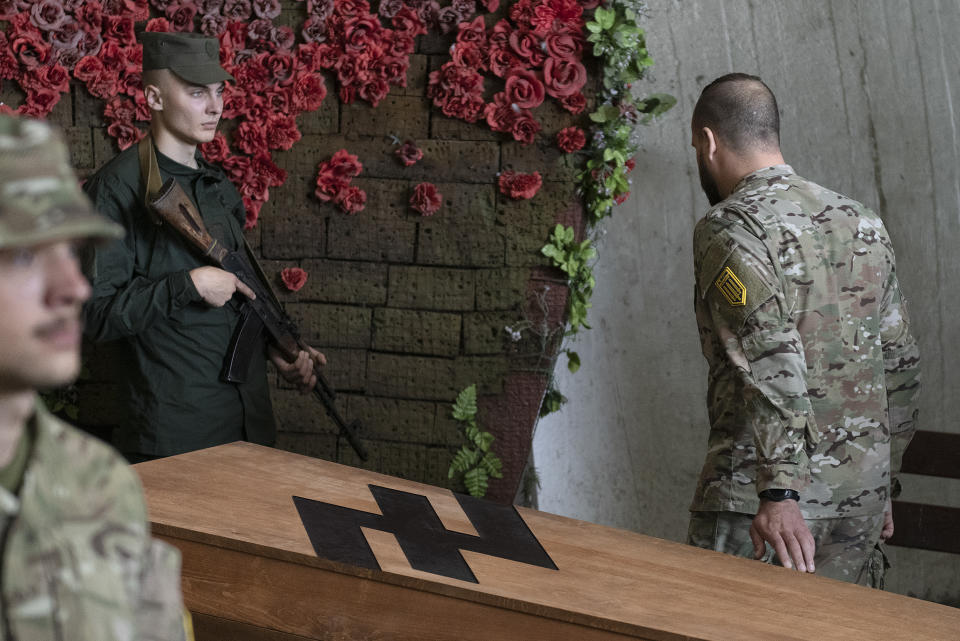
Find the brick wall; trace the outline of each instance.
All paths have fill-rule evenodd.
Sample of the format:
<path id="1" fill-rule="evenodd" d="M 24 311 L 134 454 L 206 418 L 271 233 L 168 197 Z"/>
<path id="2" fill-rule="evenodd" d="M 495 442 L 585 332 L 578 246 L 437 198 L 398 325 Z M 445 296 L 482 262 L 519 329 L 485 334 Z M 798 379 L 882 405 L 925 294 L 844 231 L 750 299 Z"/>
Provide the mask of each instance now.
<path id="1" fill-rule="evenodd" d="M 445 62 L 453 36 L 420 36 L 404 89 L 396 89 L 375 109 L 365 103 L 339 104 L 334 79 L 327 77 L 328 95 L 319 110 L 298 116 L 302 138 L 290 151 L 276 153 L 273 160 L 290 174 L 285 185 L 271 190 L 256 227 L 247 234 L 269 275 L 295 265 L 309 271 L 309 281 L 298 293 L 277 289 L 289 313 L 299 322 L 306 340 L 328 355 L 327 374 L 339 393 L 338 407 L 347 420 L 360 419 L 370 459 L 362 463 L 326 416 L 320 404 L 278 382 L 271 392 L 279 427 L 277 447 L 423 482 L 448 486 L 447 469 L 462 437 L 449 408 L 461 388 L 478 383 L 481 425 L 497 436 L 494 448 L 505 462 L 505 479 L 493 483 L 488 497 L 508 501 L 514 496 L 529 453 L 532 432 L 557 343 L 527 331 L 523 340 L 513 343 L 504 328 L 526 320 L 554 332 L 560 325 L 566 295 L 559 272 L 547 267 L 539 251 L 557 220 L 582 227 L 581 209 L 574 192 L 575 157 L 556 149 L 555 132 L 568 125 L 585 123 L 549 100 L 533 112 L 544 128 L 535 144 L 525 147 L 483 126 L 445 118 L 425 98 L 427 74 Z M 49 117 L 67 130 L 74 165 L 86 175 L 118 152 L 101 119 L 102 104 L 76 85 Z M 317 165 L 343 147 L 360 158 L 365 170 L 353 183 L 367 192 L 366 209 L 353 217 L 317 200 L 313 194 Z M 101 349 L 80 386 L 80 422 L 103 432 L 116 420 L 101 360 L 109 360 L 109 346 Z M 540 193 L 530 201 L 510 201 L 495 186 L 498 171 L 540 171 L 545 181 Z M 431 181 L 443 195 L 443 207 L 433 217 L 422 217 L 407 206 L 414 184 Z M 392 137 L 415 140 L 425 157 L 409 169 L 397 161 Z M 304 5 L 285 1 L 281 19 L 299 31 Z M 5 86 L 5 101 L 17 104 L 16 93 Z"/>

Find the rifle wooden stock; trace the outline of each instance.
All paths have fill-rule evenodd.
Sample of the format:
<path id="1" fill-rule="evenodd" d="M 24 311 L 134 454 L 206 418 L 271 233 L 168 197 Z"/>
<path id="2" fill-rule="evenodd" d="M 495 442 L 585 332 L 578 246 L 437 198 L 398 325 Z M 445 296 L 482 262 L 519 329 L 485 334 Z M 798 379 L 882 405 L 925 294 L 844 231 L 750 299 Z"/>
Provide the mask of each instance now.
<path id="1" fill-rule="evenodd" d="M 174 229 L 211 263 L 233 274 L 251 288 L 257 297 L 245 303 L 253 313 L 244 315 L 235 333 L 230 353 L 225 357 L 224 378 L 230 382 L 243 382 L 251 354 L 238 354 L 249 342 L 251 334 L 261 326 L 265 328 L 277 349 L 288 362 L 295 362 L 300 350 L 306 350 L 306 344 L 300 339 L 299 330 L 277 301 L 268 285 L 261 277 L 262 272 L 252 262 L 256 258 L 237 252 L 229 251 L 223 244 L 209 234 L 196 207 L 174 178 L 169 178 L 149 205 L 159 217 Z M 358 421 L 347 423 L 339 414 L 334 403 L 335 393 L 316 364 L 312 367 L 318 383 L 312 391 L 361 459 L 366 461 L 368 456 L 356 433 L 361 426 Z"/>
<path id="2" fill-rule="evenodd" d="M 151 208 L 166 222 L 174 228 L 215 264 L 221 265 L 228 252 L 226 248 L 210 235 L 206 229 L 201 217 L 192 202 L 187 196 L 176 180 L 171 178 L 166 181 L 154 200 L 150 202 Z"/>

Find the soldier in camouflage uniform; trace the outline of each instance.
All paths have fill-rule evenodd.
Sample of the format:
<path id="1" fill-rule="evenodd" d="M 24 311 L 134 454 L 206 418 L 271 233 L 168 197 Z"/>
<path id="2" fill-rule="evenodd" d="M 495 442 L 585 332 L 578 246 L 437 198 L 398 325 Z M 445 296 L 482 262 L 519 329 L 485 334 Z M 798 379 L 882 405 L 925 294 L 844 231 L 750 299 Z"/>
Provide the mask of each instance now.
<path id="1" fill-rule="evenodd" d="M 784 566 L 880 588 L 885 561 L 878 545 L 894 532 L 889 502 L 904 451 L 914 431 L 920 385 L 918 348 L 910 332 L 905 301 L 900 291 L 891 241 L 880 218 L 866 206 L 797 176 L 780 155 L 778 111 L 773 93 L 757 77 L 731 73 L 706 86 L 694 111 L 691 131 L 703 188 L 712 206 L 694 232 L 695 308 L 703 352 L 709 364 L 708 410 L 711 425 L 708 452 L 691 508 L 690 544 L 738 555 L 779 560 Z"/>
<path id="2" fill-rule="evenodd" d="M 0 310 L 0 487 L 0 641 L 128 641 L 185 639 L 185 625 L 179 583 L 179 555 L 174 549 L 150 538 L 143 494 L 135 473 L 113 449 L 52 417 L 38 400 L 37 389 L 64 385 L 75 378 L 80 366 L 81 307 L 92 291 L 80 271 L 77 256 L 78 245 L 91 239 L 120 237 L 122 229 L 93 212 L 70 167 L 65 146 L 59 136 L 43 123 L 0 116 Z"/>

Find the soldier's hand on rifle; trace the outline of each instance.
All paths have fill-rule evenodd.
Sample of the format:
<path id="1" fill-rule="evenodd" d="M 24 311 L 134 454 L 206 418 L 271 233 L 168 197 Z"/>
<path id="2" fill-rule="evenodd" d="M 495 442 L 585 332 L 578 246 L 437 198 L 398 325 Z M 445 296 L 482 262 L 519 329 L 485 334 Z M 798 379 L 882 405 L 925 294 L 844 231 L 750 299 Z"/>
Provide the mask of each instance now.
<path id="1" fill-rule="evenodd" d="M 326 364 L 326 359 L 324 355 L 310 346 L 305 346 L 307 350 L 300 350 L 295 361 L 291 362 L 286 361 L 280 352 L 271 345 L 268 349 L 268 356 L 286 381 L 297 386 L 301 393 L 307 393 L 313 389 L 317 382 L 317 377 L 313 368 L 322 366 Z"/>
<path id="2" fill-rule="evenodd" d="M 196 288 L 205 302 L 214 307 L 221 307 L 232 298 L 236 291 L 251 299 L 255 299 L 256 295 L 251 289 L 233 274 L 217 267 L 209 266 L 192 269 L 189 274 Z"/>

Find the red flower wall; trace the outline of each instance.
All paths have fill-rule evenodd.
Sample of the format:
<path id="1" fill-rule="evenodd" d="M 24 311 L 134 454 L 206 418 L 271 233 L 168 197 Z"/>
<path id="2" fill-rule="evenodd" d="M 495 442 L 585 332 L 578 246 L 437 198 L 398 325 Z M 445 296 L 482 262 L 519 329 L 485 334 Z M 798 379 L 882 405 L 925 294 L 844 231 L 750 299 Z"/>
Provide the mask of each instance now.
<path id="1" fill-rule="evenodd" d="M 490 487 L 493 498 L 511 500 L 529 452 L 530 436 L 561 332 L 565 289 L 558 273 L 538 253 L 555 221 L 582 227 L 582 215 L 574 190 L 589 90 L 582 13 L 593 5 L 570 0 L 479 1 L 385 0 L 372 6 L 364 0 L 104 0 L 0 0 L 0 18 L 9 24 L 0 39 L 3 110 L 52 120 L 66 127 L 77 167 L 84 175 L 142 137 L 150 118 L 140 86 L 141 49 L 134 36 L 136 22 L 151 30 L 194 30 L 220 38 L 222 63 L 237 80 L 226 89 L 222 135 L 203 147 L 205 157 L 222 165 L 245 199 L 249 237 L 280 285 L 280 294 L 311 340 L 331 357 L 328 369 L 349 417 L 364 420 L 376 470 L 444 485 L 449 452 L 460 440 L 448 408 L 459 389 L 478 381 L 481 398 L 480 423 L 499 437 L 494 448 L 505 461 L 506 478 Z M 320 408 L 302 402 L 281 386 L 274 392 L 282 447 L 359 465 L 325 422 Z M 102 427 L 110 423 L 110 400 L 94 362 L 82 399 L 82 421 Z M 503 327 L 528 327 L 518 342 Z"/>

